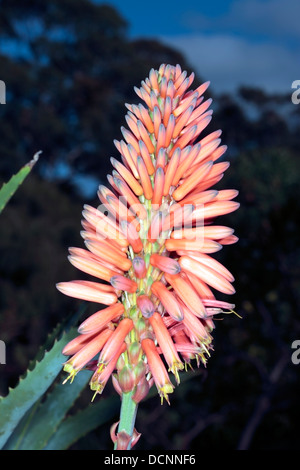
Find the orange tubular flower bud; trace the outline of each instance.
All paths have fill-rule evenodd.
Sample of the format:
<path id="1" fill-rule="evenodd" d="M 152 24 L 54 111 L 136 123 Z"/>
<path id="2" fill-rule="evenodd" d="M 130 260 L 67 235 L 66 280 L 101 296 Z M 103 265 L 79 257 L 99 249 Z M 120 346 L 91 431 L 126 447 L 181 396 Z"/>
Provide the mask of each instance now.
<path id="1" fill-rule="evenodd" d="M 56 286 L 58 290 L 66 295 L 79 299 L 86 300 L 93 302 L 101 303 L 107 305 L 114 304 L 117 300 L 117 296 L 114 290 L 109 286 L 102 284 L 86 281 L 70 281 L 58 283 Z"/>
<path id="2" fill-rule="evenodd" d="M 181 136 L 177 141 L 175 145 L 171 150 L 170 152 L 170 156 L 172 156 L 176 149 L 178 148 L 182 149 L 192 140 L 195 135 L 197 131 L 197 126 L 193 126 L 183 134 Z"/>
<path id="3" fill-rule="evenodd" d="M 148 148 L 142 140 L 140 140 L 139 143 L 140 150 L 140 154 L 142 158 L 143 159 L 149 175 L 152 175 L 155 171 Z"/>
<path id="4" fill-rule="evenodd" d="M 184 279 L 180 274 L 175 275 L 171 275 L 166 273 L 165 276 L 166 280 L 172 287 L 176 293 L 178 297 L 182 300 L 195 315 L 201 318 L 206 316 L 205 308 L 200 297 L 189 282 Z"/>
<path id="5" fill-rule="evenodd" d="M 150 264 L 166 273 L 173 274 L 178 274 L 181 270 L 181 268 L 179 264 L 176 260 L 171 258 L 167 256 L 163 256 L 156 254 L 152 254 L 150 258 Z"/>
<path id="6" fill-rule="evenodd" d="M 195 188 L 198 183 L 205 178 L 205 177 L 210 171 L 213 164 L 212 162 L 207 162 L 202 165 L 194 172 L 187 178 L 183 181 L 182 185 L 179 186 L 174 192 L 172 196 L 177 201 L 181 200 L 186 195 Z"/>
<path id="7" fill-rule="evenodd" d="M 239 208 L 240 204 L 236 202 L 232 201 L 212 201 L 204 206 L 203 208 L 200 208 L 200 214 L 201 218 L 205 217 L 205 219 L 227 214 L 233 212 Z M 196 209 L 192 217 L 197 221 L 197 217 L 198 213 Z"/>
<path id="8" fill-rule="evenodd" d="M 168 251 L 187 250 L 193 251 L 194 250 L 198 251 L 201 253 L 214 253 L 220 251 L 222 248 L 221 244 L 217 243 L 216 241 L 204 239 L 188 240 L 190 239 L 181 238 L 183 239 L 172 239 L 166 240 L 166 247 Z"/>
<path id="9" fill-rule="evenodd" d="M 238 196 L 239 192 L 240 191 L 234 190 L 220 190 L 217 195 L 216 200 L 220 200 L 218 201 L 225 200 L 231 200 Z"/>
<path id="10" fill-rule="evenodd" d="M 87 261 L 94 261 L 100 264 L 100 265 L 109 269 L 116 274 L 119 273 L 119 274 L 123 274 L 123 270 L 122 270 L 111 263 L 99 257 L 93 253 L 88 250 L 87 250 L 79 248 L 70 247 L 69 250 L 71 257 L 77 257 Z"/>
<path id="11" fill-rule="evenodd" d="M 168 148 L 172 140 L 173 133 L 175 126 L 175 118 L 173 114 L 169 115 L 169 117 L 168 118 L 169 109 L 167 110 L 168 101 L 168 97 L 167 97 L 165 105 L 165 110 L 167 111 L 166 116 L 166 120 L 164 116 L 163 124 L 166 126 L 165 135 L 165 148 Z"/>
<path id="12" fill-rule="evenodd" d="M 207 191 L 197 192 L 193 193 L 193 192 L 188 195 L 177 203 L 178 204 L 182 206 L 186 205 L 187 204 L 191 204 L 195 206 L 196 207 L 197 205 L 204 204 L 213 200 L 216 199 L 217 195 L 218 195 L 218 191 L 214 190 L 209 190 Z"/>
<path id="13" fill-rule="evenodd" d="M 183 306 L 184 314 L 184 318 L 183 323 L 186 329 L 187 334 L 193 341 L 197 342 L 201 345 L 205 345 L 211 343 L 211 338 L 204 325 L 201 320 L 194 315 L 187 307 Z"/>
<path id="14" fill-rule="evenodd" d="M 191 145 L 181 152 L 181 156 L 177 171 L 176 172 L 173 179 L 173 186 L 177 185 L 188 168 L 190 168 L 194 161 L 201 148 L 200 144 L 196 144 L 192 149 Z"/>
<path id="15" fill-rule="evenodd" d="M 212 102 L 212 99 L 208 99 L 195 109 L 194 110 L 191 115 L 187 123 L 189 125 L 190 125 L 194 124 L 199 117 L 204 114 L 207 109 L 208 109 Z M 200 142 L 201 146 L 205 144 L 205 140 L 203 138 Z M 218 134 L 219 136 L 219 131 L 216 131 Z M 213 138 L 212 136 L 211 139 Z"/>
<path id="16" fill-rule="evenodd" d="M 115 244 L 119 245 L 126 248 L 128 244 L 127 240 L 122 236 L 120 231 L 117 225 L 115 220 L 111 219 L 109 216 L 105 216 L 101 211 L 95 210 L 95 212 L 85 209 L 82 213 L 85 218 L 93 227 L 97 235 L 101 238 L 108 239 Z"/>
<path id="17" fill-rule="evenodd" d="M 131 144 L 135 149 L 138 153 L 138 141 L 134 135 L 132 133 L 122 126 L 121 129 L 121 131 L 125 140 L 128 143 L 126 144 Z"/>
<path id="18" fill-rule="evenodd" d="M 230 282 L 232 282 L 235 280 L 233 276 L 228 269 L 223 266 L 220 262 L 208 255 L 203 253 L 198 253 L 194 251 L 178 251 L 179 256 L 188 256 L 193 259 L 194 259 L 200 263 L 204 264 L 206 266 L 211 268 L 222 276 Z"/>
<path id="19" fill-rule="evenodd" d="M 121 155 L 122 160 L 125 166 L 130 169 L 130 170 L 136 179 L 138 176 L 138 174 L 136 166 L 136 160 L 134 156 L 136 152 L 133 147 L 129 144 L 130 145 L 126 145 L 124 141 L 122 139 L 121 142 L 115 141 L 114 142 Z"/>
<path id="20" fill-rule="evenodd" d="M 113 305 L 97 312 L 88 318 L 80 325 L 78 329 L 79 333 L 83 334 L 87 334 L 98 331 L 111 321 L 119 317 L 123 314 L 125 310 L 124 305 L 120 303 L 117 303 Z"/>
<path id="21" fill-rule="evenodd" d="M 170 210 L 170 212 L 165 219 L 163 225 L 162 230 L 169 230 L 175 228 L 179 226 L 180 228 L 184 227 L 187 221 L 189 221 L 191 215 L 194 209 L 193 205 L 189 204 L 182 207 L 181 206 L 177 207 L 173 210 Z"/>
<path id="22" fill-rule="evenodd" d="M 221 139 L 213 139 L 205 144 L 204 139 L 201 144 L 201 149 L 199 153 L 194 161 L 194 165 L 201 164 L 199 163 L 204 163 L 205 159 L 209 157 L 216 149 L 219 145 L 221 141 Z"/>
<path id="23" fill-rule="evenodd" d="M 70 378 L 72 383 L 76 374 L 80 370 L 99 352 L 107 341 L 113 334 L 112 330 L 106 329 L 100 333 L 92 339 L 86 344 L 73 356 L 66 362 L 64 366 L 64 370 L 70 374 L 65 381 L 65 382 Z"/>
<path id="24" fill-rule="evenodd" d="M 165 149 L 161 148 L 158 153 L 156 165 L 157 170 L 160 166 L 163 170 L 165 168 L 166 162 L 168 158 L 166 153 Z"/>
<path id="25" fill-rule="evenodd" d="M 137 304 L 144 318 L 150 318 L 153 314 L 155 310 L 155 308 L 153 304 L 147 295 L 139 295 L 137 299 Z"/>
<path id="26" fill-rule="evenodd" d="M 132 264 L 136 278 L 143 279 L 146 275 L 146 271 L 147 273 L 145 262 L 143 258 L 138 256 L 132 260 Z"/>
<path id="27" fill-rule="evenodd" d="M 139 253 L 143 248 L 143 245 L 138 232 L 133 224 L 128 222 L 128 221 L 123 220 L 121 223 L 122 232 L 132 247 L 132 248 L 135 253 Z"/>
<path id="28" fill-rule="evenodd" d="M 118 290 L 121 290 L 132 293 L 136 292 L 137 288 L 137 283 L 134 281 L 124 276 L 120 275 L 117 275 L 110 278 L 110 282 L 113 287 Z"/>
<path id="29" fill-rule="evenodd" d="M 165 174 L 163 169 L 164 168 L 158 167 L 155 174 L 154 185 L 153 195 L 152 200 L 152 205 L 158 209 L 162 202 L 163 192 L 164 186 Z"/>
<path id="30" fill-rule="evenodd" d="M 184 127 L 187 123 L 193 111 L 195 103 L 195 100 L 192 101 L 194 101 L 194 105 L 189 106 L 185 112 L 181 114 L 179 119 L 177 120 L 173 133 L 173 137 L 178 137 L 178 136 Z"/>
<path id="31" fill-rule="evenodd" d="M 150 154 L 154 152 L 155 149 L 147 131 L 145 127 L 141 121 L 137 121 L 138 130 L 139 130 L 141 138 L 145 144 Z"/>
<path id="32" fill-rule="evenodd" d="M 151 289 L 152 293 L 158 298 L 164 307 L 171 317 L 178 321 L 182 321 L 183 317 L 183 312 L 181 308 L 179 303 L 173 293 L 171 293 L 161 281 L 156 281 L 152 284 Z"/>
<path id="33" fill-rule="evenodd" d="M 119 178 L 115 173 L 113 180 L 115 184 L 118 191 L 126 201 L 130 207 L 130 211 L 132 211 L 137 217 L 141 219 L 145 219 L 147 216 L 147 212 L 144 207 L 140 202 L 136 195 L 134 194 L 124 180 L 119 176 Z"/>
<path id="34" fill-rule="evenodd" d="M 149 241 L 153 243 L 154 242 L 160 237 L 164 223 L 165 217 L 163 213 L 163 212 L 158 211 L 153 217 L 148 232 L 147 237 Z"/>
<path id="35" fill-rule="evenodd" d="M 117 250 L 115 250 L 111 247 L 108 247 L 107 244 L 101 242 L 101 241 L 97 242 L 95 241 L 85 240 L 85 244 L 90 251 L 100 258 L 120 268 L 125 271 L 129 270 L 131 266 L 131 262 L 128 258 L 124 258 L 118 254 Z"/>
<path id="36" fill-rule="evenodd" d="M 90 382 L 90 386 L 91 390 L 95 391 L 92 401 L 94 400 L 95 396 L 99 393 L 101 394 L 105 386 L 111 375 L 115 369 L 119 356 L 125 352 L 126 348 L 126 344 L 124 342 L 119 348 L 114 355 L 110 360 L 108 364 L 105 365 L 105 367 L 101 367 L 96 371 L 92 377 Z"/>
<path id="37" fill-rule="evenodd" d="M 135 116 L 131 113 L 128 113 L 125 117 L 125 119 L 130 129 L 136 138 L 139 139 L 140 137 L 140 135 L 137 126 L 137 120 Z"/>
<path id="38" fill-rule="evenodd" d="M 136 179 L 130 171 L 123 165 L 115 159 L 111 157 L 111 162 L 114 167 L 127 183 L 135 194 L 139 196 L 143 194 L 143 190 L 142 186 L 138 183 Z"/>
<path id="39" fill-rule="evenodd" d="M 137 159 L 137 168 L 139 173 L 141 184 L 143 188 L 143 192 L 146 199 L 151 200 L 151 199 L 153 195 L 153 191 L 150 178 L 149 177 L 148 171 L 143 159 L 139 156 Z"/>
<path id="40" fill-rule="evenodd" d="M 228 227 L 220 226 L 205 226 L 203 229 L 205 238 L 212 239 L 220 240 L 230 236 L 233 234 L 234 230 Z"/>
<path id="41" fill-rule="evenodd" d="M 191 283 L 193 287 L 198 294 L 202 299 L 215 299 L 215 297 L 213 293 L 206 283 L 205 283 L 196 276 L 189 272 L 185 273 L 187 278 Z"/>
<path id="42" fill-rule="evenodd" d="M 138 108 L 140 115 L 140 119 L 143 123 L 147 129 L 150 134 L 152 134 L 154 131 L 154 126 L 149 114 L 145 108 L 142 104 L 139 104 Z"/>
<path id="43" fill-rule="evenodd" d="M 179 379 L 178 370 L 182 370 L 184 367 L 178 355 L 172 339 L 168 330 L 163 321 L 162 317 L 155 311 L 154 314 L 149 318 L 149 322 L 153 329 L 157 340 L 166 361 L 169 367 L 169 370 L 172 371 L 176 378 L 177 383 L 179 383 Z"/>
<path id="44" fill-rule="evenodd" d="M 103 265 L 91 258 L 81 256 L 77 256 L 69 256 L 68 258 L 71 264 L 79 269 L 84 272 L 98 278 L 107 281 L 109 281 L 117 272 Z"/>
<path id="45" fill-rule="evenodd" d="M 173 392 L 174 387 L 170 380 L 166 369 L 156 349 L 154 342 L 150 339 L 143 339 L 141 345 L 143 350 L 146 355 L 150 370 L 159 393 L 161 397 L 161 403 L 164 397 L 169 404 L 168 394 Z"/>
<path id="46" fill-rule="evenodd" d="M 63 348 L 62 353 L 63 354 L 67 356 L 70 356 L 75 354 L 79 351 L 86 345 L 90 342 L 89 341 L 99 335 L 99 331 L 97 332 L 93 331 L 92 333 L 84 335 L 80 335 L 76 337 L 72 340 Z"/>
<path id="47" fill-rule="evenodd" d="M 219 243 L 222 245 L 230 245 L 235 243 L 240 239 L 234 235 L 229 235 L 231 236 L 228 236 L 219 240 Z"/>
<path id="48" fill-rule="evenodd" d="M 195 275 L 212 287 L 218 290 L 223 293 L 228 294 L 234 294 L 235 291 L 231 284 L 220 274 L 209 267 L 187 256 L 183 256 L 179 259 L 179 263 L 182 269 Z"/>
<path id="49" fill-rule="evenodd" d="M 122 197 L 118 199 L 117 197 L 113 196 L 107 196 L 107 200 L 108 204 L 107 206 L 109 210 L 112 209 L 112 211 L 117 217 L 119 221 L 125 220 L 129 222 L 138 230 L 139 230 L 139 223 L 135 218 L 134 214 L 130 211 L 127 208 L 125 204 L 126 204 L 126 198 Z"/>
<path id="50" fill-rule="evenodd" d="M 179 163 L 181 153 L 181 149 L 177 149 L 173 154 L 166 168 L 165 177 L 164 188 L 163 192 L 164 196 L 165 196 L 169 193 L 171 185 L 173 184 L 173 180 L 176 174 Z"/>
<path id="51" fill-rule="evenodd" d="M 157 141 L 156 148 L 156 158 L 158 155 L 160 150 L 166 146 L 166 130 L 163 124 L 160 124 L 159 128 Z"/>
<path id="52" fill-rule="evenodd" d="M 99 358 L 100 370 L 103 364 L 106 365 L 115 355 L 122 345 L 127 335 L 133 327 L 133 321 L 128 318 L 124 318 L 119 324 L 109 339 L 106 343 L 100 354 Z"/>

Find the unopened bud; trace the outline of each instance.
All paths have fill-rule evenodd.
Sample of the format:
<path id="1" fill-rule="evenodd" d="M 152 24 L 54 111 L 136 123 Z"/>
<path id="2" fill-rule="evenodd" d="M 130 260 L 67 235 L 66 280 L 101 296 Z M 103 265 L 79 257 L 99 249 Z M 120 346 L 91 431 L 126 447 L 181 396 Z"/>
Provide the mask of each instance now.
<path id="1" fill-rule="evenodd" d="M 112 383 L 115 390 L 120 396 L 122 396 L 122 392 L 123 393 L 118 381 L 118 379 L 115 373 L 114 375 L 113 373 L 112 378 Z"/>
<path id="2" fill-rule="evenodd" d="M 123 355 L 120 355 L 117 362 L 116 367 L 118 371 L 122 370 L 125 365 L 125 361 Z"/>
<path id="3" fill-rule="evenodd" d="M 132 391 L 135 385 L 134 375 L 132 371 L 129 366 L 125 365 L 119 373 L 118 376 L 118 380 L 121 390 L 125 393 Z"/>
<path id="4" fill-rule="evenodd" d="M 130 293 L 135 293 L 137 289 L 138 286 L 137 286 L 136 282 L 122 275 L 115 275 L 110 278 L 110 283 L 115 289 L 123 291 L 126 291 Z"/>
<path id="5" fill-rule="evenodd" d="M 132 260 L 132 264 L 135 274 L 135 276 L 140 279 L 144 278 L 146 275 L 146 271 L 147 273 L 145 262 L 143 258 L 141 257 L 136 257 Z"/>
<path id="6" fill-rule="evenodd" d="M 127 349 L 128 353 L 128 356 L 130 364 L 133 365 L 137 364 L 139 360 L 141 352 L 142 352 L 141 349 L 140 343 L 136 342 L 134 342 L 130 344 Z"/>
<path id="7" fill-rule="evenodd" d="M 147 329 L 145 320 L 143 318 L 139 318 L 135 323 L 135 328 L 137 333 L 140 338 L 142 336 L 146 334 Z"/>
<path id="8" fill-rule="evenodd" d="M 136 388 L 136 390 L 132 398 L 135 403 L 138 403 L 142 401 L 148 394 L 150 389 L 149 384 L 145 376 L 138 384 Z"/>
<path id="9" fill-rule="evenodd" d="M 145 361 L 139 361 L 136 366 L 135 366 L 133 371 L 135 378 L 135 384 L 138 384 L 145 375 L 146 373 L 146 366 L 144 362 Z"/>
<path id="10" fill-rule="evenodd" d="M 155 308 L 152 302 L 148 296 L 146 295 L 140 295 L 137 299 L 137 304 L 142 313 L 142 315 L 146 318 L 150 318 L 153 314 L 155 310 Z"/>

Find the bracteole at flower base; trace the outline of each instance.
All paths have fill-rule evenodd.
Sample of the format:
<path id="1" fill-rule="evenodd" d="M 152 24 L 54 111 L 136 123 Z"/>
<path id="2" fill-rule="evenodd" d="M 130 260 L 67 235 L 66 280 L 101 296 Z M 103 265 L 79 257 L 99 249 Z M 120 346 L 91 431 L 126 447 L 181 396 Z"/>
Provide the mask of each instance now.
<path id="1" fill-rule="evenodd" d="M 215 218 L 237 210 L 240 204 L 232 200 L 239 194 L 236 190 L 218 190 L 214 188 L 230 165 L 222 158 L 227 147 L 221 144 L 220 129 L 202 137 L 203 132 L 212 119 L 211 100 L 203 98 L 209 81 L 191 91 L 194 74 L 188 75 L 181 67 L 162 64 L 158 70 L 151 69 L 149 76 L 135 90 L 142 103 L 126 105 L 128 111 L 125 117 L 129 129 L 122 127 L 123 140 L 114 142 L 120 158 L 111 158 L 112 174 L 107 176 L 110 188 L 102 185 L 98 189 L 99 207 L 84 206 L 81 234 L 86 248 L 70 248 L 69 261 L 77 268 L 96 279 L 89 281 L 77 280 L 58 283 L 57 288 L 65 295 L 105 305 L 79 325 L 79 335 L 64 348 L 63 354 L 70 356 L 63 366 L 71 382 L 83 368 L 94 371 L 89 384 L 94 398 L 101 393 L 110 378 L 121 399 L 120 421 L 111 427 L 111 436 L 116 449 L 131 449 L 140 437 L 134 426 L 138 405 L 147 395 L 151 387 L 155 386 L 161 399 L 169 402 L 169 396 L 180 381 L 180 375 L 193 363 L 206 365 L 212 346 L 212 336 L 215 315 L 233 310 L 233 304 L 215 299 L 215 293 L 234 294 L 232 274 L 212 256 L 224 246 L 238 241 L 233 229 L 215 223 Z"/>

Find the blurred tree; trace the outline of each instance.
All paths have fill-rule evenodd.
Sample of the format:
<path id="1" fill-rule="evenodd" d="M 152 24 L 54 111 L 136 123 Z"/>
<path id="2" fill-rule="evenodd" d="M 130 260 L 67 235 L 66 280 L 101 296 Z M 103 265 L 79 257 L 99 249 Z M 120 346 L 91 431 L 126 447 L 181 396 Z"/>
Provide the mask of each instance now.
<path id="1" fill-rule="evenodd" d="M 0 274 L 0 323 L 1 339 L 7 344 L 8 360 L 5 369 L 1 371 L 0 394 L 7 394 L 7 385 L 14 386 L 19 376 L 27 368 L 29 358 L 34 357 L 38 348 L 45 340 L 47 334 L 69 313 L 76 307 L 67 298 L 57 295 L 55 286 L 62 278 L 69 279 L 76 276 L 75 272 L 66 261 L 67 249 L 70 244 L 80 243 L 80 225 L 81 205 L 78 200 L 72 200 L 52 184 L 42 181 L 32 173 L 13 198 L 1 215 Z"/>
<path id="2" fill-rule="evenodd" d="M 6 125 L 0 131 L 2 156 L 0 170 L 9 174 L 9 157 L 14 156 L 17 166 L 27 156 L 41 149 L 46 156 L 39 166 L 43 175 L 63 178 L 64 174 L 69 178 L 77 172 L 84 173 L 92 172 L 96 178 L 103 179 L 109 168 L 109 156 L 117 152 L 112 142 L 116 138 L 121 138 L 120 127 L 124 124 L 125 102 L 137 100 L 133 88 L 149 73 L 149 65 L 157 67 L 163 62 L 180 62 L 183 68 L 187 68 L 183 56 L 170 48 L 153 41 L 141 41 L 131 42 L 126 38 L 127 24 L 114 8 L 108 5 L 97 5 L 88 0 L 55 0 L 50 3 L 36 0 L 24 3 L 20 0 L 3 0 L 1 4 L 2 44 L 6 45 L 6 56 L 0 56 L 1 78 L 7 83 L 8 95 L 8 105 L 1 110 L 2 118 Z"/>

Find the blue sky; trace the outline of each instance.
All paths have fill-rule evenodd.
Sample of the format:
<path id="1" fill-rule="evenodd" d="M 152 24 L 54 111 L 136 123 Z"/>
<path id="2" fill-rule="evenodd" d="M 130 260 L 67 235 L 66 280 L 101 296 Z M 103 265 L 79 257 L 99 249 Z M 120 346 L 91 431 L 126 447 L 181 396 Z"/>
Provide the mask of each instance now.
<path id="1" fill-rule="evenodd" d="M 106 2 L 99 1 L 96 3 L 108 3 L 115 7 L 129 23 L 129 36 L 133 38 L 142 37 L 155 38 L 183 52 L 190 65 L 195 69 L 204 80 L 210 80 L 214 92 L 234 91 L 240 84 L 262 87 L 271 93 L 276 91 L 289 93 L 294 80 L 300 79 L 300 0 L 216 0 L 212 1 L 194 0 L 155 0 L 143 2 L 135 0 L 111 0 Z"/>

